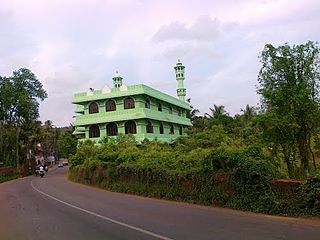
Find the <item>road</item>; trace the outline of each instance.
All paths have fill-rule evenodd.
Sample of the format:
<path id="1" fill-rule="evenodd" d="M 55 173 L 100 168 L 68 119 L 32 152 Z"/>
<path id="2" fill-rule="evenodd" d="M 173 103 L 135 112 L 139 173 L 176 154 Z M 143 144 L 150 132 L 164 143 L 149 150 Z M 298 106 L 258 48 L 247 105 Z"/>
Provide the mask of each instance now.
<path id="1" fill-rule="evenodd" d="M 70 182 L 66 177 L 67 167 L 50 170 L 43 178 L 32 176 L 0 184 L 0 240 L 34 240 L 75 239 L 79 240 L 86 239 L 91 240 L 108 239 L 112 240 L 123 239 L 137 240 L 146 239 L 160 239 L 164 240 L 177 239 L 188 240 L 215 239 L 219 240 L 242 239 L 248 240 L 253 239 L 289 239 L 320 240 L 320 220 L 315 220 L 269 216 L 211 207 L 153 199 L 111 192 Z"/>

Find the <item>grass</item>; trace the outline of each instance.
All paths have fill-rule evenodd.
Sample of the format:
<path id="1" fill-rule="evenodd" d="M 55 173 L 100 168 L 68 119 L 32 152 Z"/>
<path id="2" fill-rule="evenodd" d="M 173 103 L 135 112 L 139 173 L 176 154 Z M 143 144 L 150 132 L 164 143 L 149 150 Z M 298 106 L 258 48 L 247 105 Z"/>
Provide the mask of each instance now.
<path id="1" fill-rule="evenodd" d="M 4 176 L 0 176 L 0 183 L 1 183 L 12 180 L 17 178 L 17 176 L 15 173 L 14 175 Z"/>

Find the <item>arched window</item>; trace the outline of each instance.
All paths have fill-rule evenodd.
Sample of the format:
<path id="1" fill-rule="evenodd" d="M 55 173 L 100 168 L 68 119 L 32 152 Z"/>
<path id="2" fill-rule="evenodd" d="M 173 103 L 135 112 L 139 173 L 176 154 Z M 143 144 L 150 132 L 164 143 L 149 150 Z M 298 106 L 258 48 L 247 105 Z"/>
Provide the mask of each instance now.
<path id="1" fill-rule="evenodd" d="M 105 105 L 106 107 L 106 111 L 115 111 L 116 109 L 116 104 L 114 100 L 108 100 Z"/>
<path id="2" fill-rule="evenodd" d="M 169 106 L 169 114 L 172 114 L 173 110 L 172 106 Z"/>
<path id="3" fill-rule="evenodd" d="M 160 134 L 163 134 L 164 132 L 164 130 L 163 123 L 160 123 L 159 130 Z"/>
<path id="4" fill-rule="evenodd" d="M 89 114 L 98 113 L 99 111 L 99 107 L 97 103 L 95 102 L 91 102 L 89 105 Z"/>
<path id="5" fill-rule="evenodd" d="M 145 108 L 149 108 L 150 110 L 150 100 L 147 98 L 145 102 Z"/>
<path id="6" fill-rule="evenodd" d="M 107 136 L 114 136 L 118 135 L 118 128 L 116 123 L 109 123 L 108 125 L 107 123 L 106 130 L 107 132 Z"/>
<path id="7" fill-rule="evenodd" d="M 183 129 L 181 125 L 179 128 L 179 135 L 182 135 L 183 133 Z"/>
<path id="8" fill-rule="evenodd" d="M 149 120 L 147 120 L 146 131 L 148 133 L 153 133 L 153 126 L 151 121 Z"/>
<path id="9" fill-rule="evenodd" d="M 125 134 L 136 134 L 136 125 L 134 121 L 127 121 L 125 124 Z"/>
<path id="10" fill-rule="evenodd" d="M 96 138 L 100 137 L 100 129 L 98 125 L 91 125 L 89 129 L 89 138 Z"/>
<path id="11" fill-rule="evenodd" d="M 162 111 L 162 104 L 160 102 L 158 105 L 158 111 Z"/>
<path id="12" fill-rule="evenodd" d="M 130 109 L 135 108 L 135 102 L 133 98 L 131 97 L 127 97 L 124 101 L 124 109 Z"/>
<path id="13" fill-rule="evenodd" d="M 169 134 L 174 134 L 174 127 L 172 123 L 170 126 Z"/>

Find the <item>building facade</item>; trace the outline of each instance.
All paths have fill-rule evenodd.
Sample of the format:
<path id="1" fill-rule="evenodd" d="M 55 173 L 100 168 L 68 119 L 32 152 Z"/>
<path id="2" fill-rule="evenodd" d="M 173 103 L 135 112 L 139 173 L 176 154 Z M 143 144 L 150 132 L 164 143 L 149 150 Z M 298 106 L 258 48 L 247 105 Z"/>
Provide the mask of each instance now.
<path id="1" fill-rule="evenodd" d="M 74 122 L 75 130 L 73 134 L 77 135 L 81 139 L 88 139 L 98 141 L 107 136 L 112 137 L 121 134 L 133 134 L 139 143 L 145 139 L 171 142 L 176 138 L 185 134 L 185 129 L 192 125 L 190 119 L 188 118 L 191 108 L 190 104 L 185 101 L 186 91 L 183 82 L 185 78 L 185 68 L 179 60 L 174 68 L 178 84 L 177 93 L 178 98 L 173 97 L 143 84 L 127 86 L 122 83 L 122 78 L 117 72 L 113 79 L 113 89 L 106 86 L 100 90 L 89 89 L 89 91 L 75 94 L 73 98 L 72 103 L 76 105 L 76 111 L 77 115 Z"/>

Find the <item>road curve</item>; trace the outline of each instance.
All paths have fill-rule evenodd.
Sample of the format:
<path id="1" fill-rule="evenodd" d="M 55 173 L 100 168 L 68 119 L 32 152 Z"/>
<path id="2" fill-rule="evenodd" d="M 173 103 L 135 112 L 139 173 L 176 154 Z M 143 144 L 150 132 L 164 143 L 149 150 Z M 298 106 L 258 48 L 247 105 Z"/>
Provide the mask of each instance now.
<path id="1" fill-rule="evenodd" d="M 187 240 L 216 239 L 240 239 L 251 240 L 261 239 L 320 240 L 320 220 L 310 220 L 294 218 L 275 217 L 225 209 L 159 200 L 111 192 L 70 182 L 66 178 L 67 167 L 52 170 L 42 178 L 33 176 L 0 184 L 0 239 L 9 240 L 34 240 L 75 239 L 79 240 L 90 239 L 94 240 L 105 239 L 115 240 L 120 239 L 160 239 L 164 240 L 179 239 Z"/>

